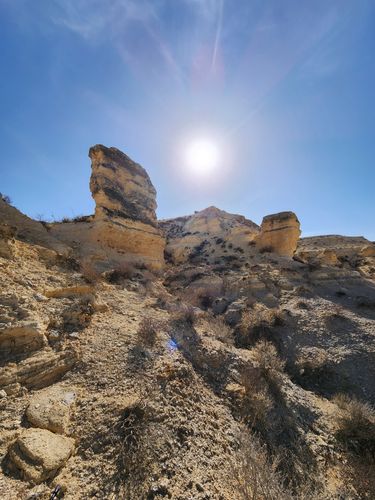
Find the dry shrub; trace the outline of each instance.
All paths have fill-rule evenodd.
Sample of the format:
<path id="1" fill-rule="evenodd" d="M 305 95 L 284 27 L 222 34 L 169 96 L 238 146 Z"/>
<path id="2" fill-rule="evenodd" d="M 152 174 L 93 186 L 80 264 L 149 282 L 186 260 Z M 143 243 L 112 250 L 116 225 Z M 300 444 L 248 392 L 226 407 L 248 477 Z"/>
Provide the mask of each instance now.
<path id="1" fill-rule="evenodd" d="M 88 327 L 91 322 L 92 317 L 95 312 L 95 299 L 94 295 L 86 295 L 81 297 L 78 301 L 75 301 L 72 305 L 65 309 L 62 315 L 63 327 L 64 331 L 71 332 L 77 330 L 82 330 L 87 327 Z"/>
<path id="2" fill-rule="evenodd" d="M 315 348 L 309 357 L 306 353 L 301 352 L 299 353 L 295 362 L 295 366 L 300 375 L 303 375 L 309 378 L 318 379 L 325 374 L 329 361 L 328 354 L 324 350 Z"/>
<path id="3" fill-rule="evenodd" d="M 337 428 L 336 435 L 347 447 L 353 451 L 361 453 L 368 452 L 373 455 L 375 454 L 375 411 L 373 407 L 356 399 L 344 394 L 339 394 L 334 397 L 332 401 L 338 406 L 338 410 L 335 416 L 335 420 Z"/>
<path id="4" fill-rule="evenodd" d="M 182 325 L 193 326 L 196 320 L 196 313 L 193 307 L 189 306 L 187 306 L 178 311 L 174 312 L 171 316 L 171 323 L 177 325 Z"/>
<path id="5" fill-rule="evenodd" d="M 86 282 L 91 284 L 95 284 L 99 282 L 101 278 L 101 273 L 97 270 L 92 262 L 88 260 L 85 261 L 83 261 L 80 265 L 80 271 L 82 275 Z"/>
<path id="6" fill-rule="evenodd" d="M 214 337 L 219 340 L 226 343 L 233 343 L 233 336 L 231 328 L 225 322 L 221 317 L 213 316 L 210 315 L 207 319 L 208 324 L 211 331 Z"/>
<path id="7" fill-rule="evenodd" d="M 193 285 L 187 288 L 184 293 L 184 300 L 194 306 L 199 307 L 205 310 L 211 307 L 214 300 L 219 297 L 223 296 L 224 292 L 224 288 L 223 283 L 214 282 L 212 283 L 199 284 L 199 286 L 195 286 Z"/>
<path id="8" fill-rule="evenodd" d="M 253 436 L 249 437 L 243 432 L 240 437 L 241 448 L 232 461 L 232 476 L 234 479 L 236 489 L 243 500 L 258 500 L 262 499 L 271 500 L 286 500 L 292 498 L 285 490 L 283 486 L 283 479 L 280 473 L 278 472 L 279 460 L 270 458 L 268 454 L 265 446 L 260 444 L 260 441 Z"/>
<path id="9" fill-rule="evenodd" d="M 285 362 L 280 358 L 276 349 L 274 345 L 270 342 L 264 341 L 259 341 L 252 350 L 253 358 L 257 364 L 264 378 L 269 381 L 278 381 L 281 373 L 283 373 L 285 366 Z"/>
<path id="10" fill-rule="evenodd" d="M 268 390 L 267 384 L 258 370 L 249 368 L 244 370 L 243 370 L 240 376 L 240 382 L 244 392 L 240 401 L 238 402 L 237 407 L 240 412 L 240 416 L 243 422 L 250 427 L 258 431 L 263 432 L 268 428 L 268 419 L 269 413 L 273 406 L 273 402 Z"/>
<path id="11" fill-rule="evenodd" d="M 108 282 L 112 284 L 121 284 L 125 280 L 134 278 L 137 273 L 137 270 L 134 263 L 128 262 L 125 261 L 118 265 L 112 270 L 106 273 L 105 276 Z"/>
<path id="12" fill-rule="evenodd" d="M 157 333 L 160 327 L 160 323 L 153 319 L 148 317 L 144 317 L 139 325 L 137 332 L 137 341 L 138 345 L 145 347 L 154 347 L 157 337 Z"/>
<path id="13" fill-rule="evenodd" d="M 274 250 L 273 246 L 269 245 L 265 245 L 267 246 L 264 246 L 259 249 L 259 253 L 263 254 L 266 253 L 273 253 L 274 251 Z"/>
<path id="14" fill-rule="evenodd" d="M 152 462 L 156 459 L 152 455 L 152 442 L 150 436 L 152 413 L 151 409 L 147 402 L 146 395 L 135 399 L 135 400 L 125 408 L 117 426 L 117 435 L 120 442 L 119 457 L 119 462 L 121 474 L 124 483 L 126 494 L 120 498 L 146 498 L 145 490 L 149 481 L 149 472 L 152 467 Z M 149 393 L 148 401 L 151 397 Z"/>
<path id="15" fill-rule="evenodd" d="M 269 340 L 273 338 L 273 329 L 278 326 L 283 326 L 286 322 L 284 313 L 279 309 L 269 309 L 256 303 L 255 306 L 244 313 L 240 323 L 236 329 L 235 334 L 236 343 L 238 347 L 249 347 L 261 339 L 267 339 Z"/>

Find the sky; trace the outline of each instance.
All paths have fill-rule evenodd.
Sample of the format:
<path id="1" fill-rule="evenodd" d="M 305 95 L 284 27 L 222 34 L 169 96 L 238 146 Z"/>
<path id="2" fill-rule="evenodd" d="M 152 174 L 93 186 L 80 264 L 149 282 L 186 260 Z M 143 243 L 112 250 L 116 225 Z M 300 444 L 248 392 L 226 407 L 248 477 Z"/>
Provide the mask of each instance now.
<path id="1" fill-rule="evenodd" d="M 158 218 L 166 218 L 189 214 L 212 205 L 232 213 L 239 213 L 259 224 L 265 215 L 291 209 L 298 215 L 304 236 L 323 234 L 363 235 L 375 241 L 375 1 L 369 0 L 0 0 L 0 191 L 10 196 L 14 205 L 28 215 L 48 220 L 93 213 L 94 205 L 89 189 L 90 164 L 88 148 L 98 143 L 119 148 L 147 170 L 157 191 Z M 204 138 L 216 146 L 220 160 L 206 176 L 187 166 L 186 155 L 190 143 Z"/>

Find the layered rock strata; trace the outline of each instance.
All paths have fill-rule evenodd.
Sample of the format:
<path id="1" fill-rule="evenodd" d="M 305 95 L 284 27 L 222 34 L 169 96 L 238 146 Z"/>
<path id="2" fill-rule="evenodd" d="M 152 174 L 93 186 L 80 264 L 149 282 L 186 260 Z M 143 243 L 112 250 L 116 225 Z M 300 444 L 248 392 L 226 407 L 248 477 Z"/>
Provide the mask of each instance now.
<path id="1" fill-rule="evenodd" d="M 160 269 L 164 263 L 165 240 L 158 228 L 155 210 L 156 206 L 156 192 L 146 171 L 126 155 L 115 148 L 108 148 L 101 145 L 96 145 L 90 149 L 89 154 L 92 161 L 92 173 L 90 183 L 92 194 L 96 204 L 95 215 L 84 222 L 75 222 L 53 225 L 50 233 L 73 247 L 81 260 L 88 260 L 96 267 L 102 270 L 115 267 L 120 267 L 126 263 L 141 264 L 155 270 Z"/>
<path id="2" fill-rule="evenodd" d="M 261 226 L 261 231 L 256 240 L 256 246 L 261 251 L 270 251 L 285 256 L 292 256 L 296 251 L 299 238 L 301 233 L 300 228 L 300 224 L 296 215 L 292 212 L 280 212 L 282 213 L 272 214 L 264 217 Z"/>

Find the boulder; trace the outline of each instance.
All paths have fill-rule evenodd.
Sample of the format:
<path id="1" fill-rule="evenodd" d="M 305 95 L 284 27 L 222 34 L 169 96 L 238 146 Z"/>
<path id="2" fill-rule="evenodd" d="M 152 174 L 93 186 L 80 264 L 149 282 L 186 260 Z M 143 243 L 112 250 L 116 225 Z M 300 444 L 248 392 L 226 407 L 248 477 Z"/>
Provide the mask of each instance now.
<path id="1" fill-rule="evenodd" d="M 31 399 L 26 411 L 27 420 L 34 426 L 39 428 L 46 429 L 59 434 L 67 434 L 71 408 L 75 400 L 75 395 L 74 391 L 57 386 L 52 386 L 34 394 Z"/>
<path id="2" fill-rule="evenodd" d="M 283 256 L 293 256 L 297 248 L 298 241 L 301 233 L 300 228 L 300 224 L 296 215 L 292 212 L 282 212 L 264 217 L 261 226 L 261 231 L 259 235 L 256 239 L 256 246 L 260 252 L 268 251 L 276 253 Z"/>
<path id="3" fill-rule="evenodd" d="M 9 448 L 9 462 L 10 467 L 14 472 L 18 472 L 22 478 L 36 484 L 40 483 L 55 476 L 60 469 L 64 466 L 74 451 L 75 445 L 74 440 L 70 438 L 55 434 L 47 430 L 30 428 L 24 431 Z"/>

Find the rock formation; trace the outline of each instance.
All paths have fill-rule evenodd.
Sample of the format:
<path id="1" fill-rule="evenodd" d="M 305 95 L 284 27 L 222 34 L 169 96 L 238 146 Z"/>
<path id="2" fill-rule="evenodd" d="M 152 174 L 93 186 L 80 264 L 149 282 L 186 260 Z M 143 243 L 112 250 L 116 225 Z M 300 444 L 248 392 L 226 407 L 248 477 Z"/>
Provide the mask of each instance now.
<path id="1" fill-rule="evenodd" d="M 96 205 L 95 216 L 84 222 L 75 222 L 60 224 L 54 224 L 50 231 L 53 235 L 75 248 L 80 260 L 89 260 L 98 268 L 102 270 L 118 267 L 125 263 L 131 262 L 144 265 L 157 271 L 164 265 L 164 256 L 165 240 L 157 226 L 156 213 L 156 192 L 145 170 L 116 148 L 108 148 L 98 145 L 91 148 L 89 154 L 92 161 L 92 171 L 90 186 Z"/>
<path id="2" fill-rule="evenodd" d="M 261 226 L 261 231 L 256 240 L 256 246 L 261 251 L 270 251 L 285 256 L 292 256 L 296 250 L 298 241 L 301 233 L 300 228 L 300 224 L 296 216 L 293 212 L 282 212 L 264 217 Z"/>
<path id="3" fill-rule="evenodd" d="M 211 262 L 222 258 L 226 259 L 239 257 L 249 254 L 251 244 L 259 231 L 259 227 L 251 221 L 240 215 L 230 214 L 215 207 L 209 207 L 192 215 L 161 221 L 160 225 L 167 237 L 166 253 L 174 264 L 179 264 L 191 260 L 198 261 L 202 259 Z"/>
<path id="4" fill-rule="evenodd" d="M 130 159 L 127 155 L 115 148 L 108 148 L 101 145 L 97 145 L 90 148 L 89 153 L 92 163 L 92 171 L 90 183 L 91 192 L 96 204 L 95 219 L 118 216 L 127 219 L 138 221 L 156 226 L 156 191 L 145 169 Z"/>
<path id="5" fill-rule="evenodd" d="M 96 205 L 95 215 L 64 223 L 40 224 L 0 201 L 0 359 L 0 499 L 52 498 L 54 486 L 65 499 L 86 498 L 222 498 L 236 500 L 254 496 L 254 483 L 261 497 L 374 498 L 373 461 L 364 451 L 374 449 L 375 414 L 369 406 L 375 403 L 375 245 L 366 239 L 335 236 L 301 238 L 298 219 L 291 211 L 264 217 L 261 228 L 246 218 L 211 207 L 189 216 L 157 222 L 155 191 L 145 170 L 116 149 L 97 145 L 89 150 L 92 163 L 91 189 Z M 129 261 L 160 270 L 166 241 L 167 262 L 162 273 L 152 273 L 140 266 L 135 272 Z M 285 456 L 289 467 L 274 468 L 273 457 Z M 303 471 L 307 469 L 316 482 L 310 483 Z"/>
<path id="6" fill-rule="evenodd" d="M 67 437 L 55 434 L 47 430 L 30 428 L 25 430 L 17 439 L 9 451 L 9 457 L 11 466 L 21 473 L 22 478 L 30 481 L 36 485 L 56 475 L 58 471 L 66 462 L 72 454 L 74 450 L 74 440 Z"/>

